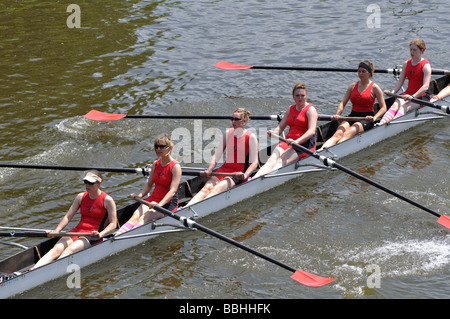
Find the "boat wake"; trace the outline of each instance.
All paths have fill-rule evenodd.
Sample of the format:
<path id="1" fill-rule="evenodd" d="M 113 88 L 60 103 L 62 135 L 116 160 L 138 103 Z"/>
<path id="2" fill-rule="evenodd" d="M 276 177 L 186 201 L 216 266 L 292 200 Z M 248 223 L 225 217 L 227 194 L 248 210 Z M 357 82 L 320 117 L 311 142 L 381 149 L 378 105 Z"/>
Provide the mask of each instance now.
<path id="1" fill-rule="evenodd" d="M 335 275 L 340 280 L 336 283 L 338 289 L 347 297 L 365 297 L 375 292 L 371 288 L 383 288 L 383 280 L 387 281 L 391 278 L 401 278 L 406 280 L 410 277 L 438 275 L 443 270 L 447 270 L 450 264 L 450 236 L 440 237 L 428 239 L 399 239 L 395 241 L 384 242 L 380 245 L 371 245 L 361 246 L 342 252 L 337 252 L 336 260 L 343 262 L 338 267 L 337 273 Z M 379 283 L 380 287 L 373 287 L 369 282 L 374 278 L 375 270 L 379 272 Z"/>
<path id="2" fill-rule="evenodd" d="M 76 155 L 76 148 L 71 145 L 75 142 L 68 141 L 64 141 L 40 153 L 21 161 L 17 161 L 16 164 L 39 165 L 43 163 L 50 165 L 49 163 L 53 162 L 57 159 L 64 157 L 70 158 Z M 17 175 L 18 174 L 24 176 L 23 172 L 13 168 L 0 168 L 0 180 L 7 180 Z"/>
<path id="3" fill-rule="evenodd" d="M 79 138 L 86 139 L 93 139 L 98 140 L 100 139 L 108 141 L 129 141 L 137 139 L 141 139 L 146 136 L 151 135 L 151 126 L 147 125 L 141 125 L 135 120 L 133 125 L 127 125 L 125 121 L 121 123 L 117 122 L 104 122 L 92 121 L 79 116 L 65 119 L 56 125 L 56 128 L 62 133 Z"/>

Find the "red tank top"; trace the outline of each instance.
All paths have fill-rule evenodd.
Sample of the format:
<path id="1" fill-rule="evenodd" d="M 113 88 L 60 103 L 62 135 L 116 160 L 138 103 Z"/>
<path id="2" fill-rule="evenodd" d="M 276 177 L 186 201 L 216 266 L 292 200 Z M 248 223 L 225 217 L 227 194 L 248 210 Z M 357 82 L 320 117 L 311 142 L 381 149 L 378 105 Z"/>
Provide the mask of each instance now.
<path id="1" fill-rule="evenodd" d="M 107 195 L 104 191 L 95 199 L 91 199 L 88 192 L 85 192 L 83 195 L 80 206 L 81 219 L 79 223 L 72 231 L 77 232 L 84 232 L 99 231 L 100 227 L 107 216 L 107 211 L 104 202 Z"/>
<path id="2" fill-rule="evenodd" d="M 295 104 L 290 106 L 289 115 L 287 121 L 287 125 L 289 125 L 289 131 L 285 138 L 290 139 L 288 138 L 296 140 L 305 133 L 308 129 L 308 121 L 307 112 L 310 107 L 315 107 L 311 104 L 309 104 L 305 107 L 302 110 L 298 111 Z"/>
<path id="3" fill-rule="evenodd" d="M 241 136 L 237 138 L 234 134 L 234 129 L 232 128 L 227 131 L 226 148 L 226 159 L 224 165 L 221 167 L 226 167 L 231 169 L 236 172 L 245 171 L 246 163 L 248 166 L 249 144 L 249 138 L 253 133 L 248 130 Z"/>
<path id="4" fill-rule="evenodd" d="M 165 166 L 160 165 L 161 159 L 158 159 L 153 166 L 154 171 L 153 176 L 154 189 L 151 195 L 147 200 L 150 201 L 160 202 L 165 196 L 170 189 L 170 187 L 172 180 L 172 173 L 173 167 L 180 162 L 173 160 Z"/>
<path id="5" fill-rule="evenodd" d="M 362 92 L 359 92 L 358 87 L 359 82 L 357 82 L 354 87 L 352 91 L 350 96 L 350 100 L 352 103 L 352 110 L 356 112 L 373 112 L 374 110 L 375 98 L 371 95 L 373 84 L 374 86 L 374 82 L 371 82 L 367 88 Z"/>
<path id="6" fill-rule="evenodd" d="M 408 59 L 405 71 L 405 74 L 408 80 L 408 86 L 406 90 L 403 94 L 413 95 L 414 94 L 422 87 L 423 83 L 424 74 L 423 69 L 425 65 L 430 63 L 425 59 L 424 59 L 416 65 L 414 67 L 412 64 L 412 59 Z M 427 93 L 425 93 L 420 96 L 423 96 Z"/>

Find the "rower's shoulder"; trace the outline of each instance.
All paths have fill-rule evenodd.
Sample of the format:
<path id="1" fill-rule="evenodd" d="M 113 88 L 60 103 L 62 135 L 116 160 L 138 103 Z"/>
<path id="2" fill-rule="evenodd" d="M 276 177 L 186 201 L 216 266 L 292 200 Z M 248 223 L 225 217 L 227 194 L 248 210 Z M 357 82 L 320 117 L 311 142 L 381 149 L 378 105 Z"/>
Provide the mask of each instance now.
<path id="1" fill-rule="evenodd" d="M 352 82 L 348 87 L 347 91 L 352 91 L 358 83 L 360 81 L 354 81 L 356 82 Z"/>
<path id="2" fill-rule="evenodd" d="M 381 90 L 381 87 L 375 82 L 371 82 L 373 83 L 372 87 L 372 91 L 374 89 L 379 90 L 377 89 Z"/>

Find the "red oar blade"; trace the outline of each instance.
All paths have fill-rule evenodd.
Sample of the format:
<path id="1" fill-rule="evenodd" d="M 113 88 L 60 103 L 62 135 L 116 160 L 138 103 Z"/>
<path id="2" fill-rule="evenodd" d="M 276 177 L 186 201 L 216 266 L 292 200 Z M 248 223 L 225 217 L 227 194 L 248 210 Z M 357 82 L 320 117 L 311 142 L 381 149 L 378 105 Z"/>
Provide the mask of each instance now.
<path id="1" fill-rule="evenodd" d="M 315 275 L 301 270 L 297 270 L 291 277 L 293 279 L 304 285 L 312 287 L 319 287 L 327 284 L 337 279 L 333 278 L 326 278 Z"/>
<path id="2" fill-rule="evenodd" d="M 112 121 L 121 119 L 127 116 L 125 115 L 127 114 L 112 114 L 98 111 L 94 110 L 92 110 L 85 115 L 84 116 L 85 118 L 98 121 Z"/>
<path id="3" fill-rule="evenodd" d="M 450 217 L 445 215 L 441 215 L 437 222 L 445 227 L 450 229 Z"/>
<path id="4" fill-rule="evenodd" d="M 253 65 L 241 65 L 230 63 L 225 61 L 221 61 L 214 66 L 221 69 L 230 70 L 240 70 L 249 69 L 253 68 Z"/>

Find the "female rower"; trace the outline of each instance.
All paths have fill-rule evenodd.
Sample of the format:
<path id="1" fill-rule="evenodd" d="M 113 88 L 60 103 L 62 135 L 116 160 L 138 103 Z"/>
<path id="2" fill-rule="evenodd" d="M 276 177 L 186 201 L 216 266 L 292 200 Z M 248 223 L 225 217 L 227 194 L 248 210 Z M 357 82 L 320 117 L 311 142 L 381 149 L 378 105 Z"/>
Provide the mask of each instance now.
<path id="1" fill-rule="evenodd" d="M 186 207 L 204 199 L 232 188 L 236 185 L 245 182 L 258 166 L 258 142 L 255 134 L 245 128 L 250 118 L 250 112 L 243 108 L 239 108 L 234 111 L 231 119 L 232 123 L 232 128 L 228 129 L 222 140 L 218 146 L 214 155 L 211 160 L 208 168 L 205 172 L 209 179 L 204 186 L 189 202 Z M 224 164 L 215 171 L 219 173 L 229 173 L 231 176 L 211 176 L 213 170 L 222 157 L 224 150 L 226 150 L 226 159 Z"/>
<path id="2" fill-rule="evenodd" d="M 81 219 L 78 225 L 69 232 L 90 232 L 92 236 L 86 237 L 62 237 L 49 252 L 42 257 L 35 265 L 32 269 L 45 265 L 56 259 L 58 259 L 82 250 L 98 242 L 105 236 L 112 232 L 116 228 L 117 222 L 116 206 L 114 201 L 111 196 L 100 190 L 100 186 L 103 180 L 101 174 L 95 170 L 87 171 L 83 179 L 85 186 L 86 192 L 78 194 L 75 199 L 69 210 L 55 229 L 54 232 L 61 232 L 73 218 L 76 212 L 80 209 Z M 104 222 L 108 218 L 108 224 L 102 229 Z"/>
<path id="3" fill-rule="evenodd" d="M 356 135 L 373 128 L 375 121 L 382 117 L 386 110 L 386 106 L 382 91 L 378 85 L 371 80 L 374 72 L 374 65 L 369 61 L 361 61 L 358 67 L 358 76 L 360 81 L 352 83 L 348 88 L 342 100 L 338 106 L 336 113 L 333 117 L 333 120 L 338 121 L 349 99 L 352 103 L 352 109 L 349 116 L 354 117 L 365 117 L 365 121 L 342 121 L 333 136 L 324 143 L 320 150 L 327 148 L 351 138 Z M 375 115 L 374 110 L 375 99 L 377 100 L 380 107 L 379 111 Z"/>
<path id="4" fill-rule="evenodd" d="M 156 155 L 161 158 L 154 162 L 147 182 L 142 191 L 138 194 L 133 193 L 129 196 L 134 199 L 135 197 L 142 198 L 148 194 L 154 185 L 153 193 L 146 199 L 150 204 L 149 206 L 142 204 L 138 207 L 129 220 L 116 232 L 115 236 L 154 220 L 164 217 L 164 215 L 152 208 L 155 204 L 174 212 L 178 209 L 178 195 L 177 191 L 181 178 L 182 173 L 180 163 L 173 158 L 171 154 L 174 144 L 170 137 L 166 134 L 162 134 L 155 139 L 154 144 Z"/>
<path id="5" fill-rule="evenodd" d="M 293 87 L 292 94 L 295 103 L 288 108 L 278 126 L 273 130 L 268 130 L 268 135 L 275 134 L 280 135 L 289 124 L 289 131 L 286 137 L 288 143 L 282 142 L 279 143 L 266 163 L 258 172 L 255 176 L 255 178 L 268 173 L 283 166 L 285 166 L 297 161 L 302 158 L 308 156 L 307 154 L 296 150 L 290 145 L 293 142 L 301 145 L 315 152 L 316 144 L 315 134 L 318 116 L 316 108 L 311 104 L 307 104 L 307 89 L 305 84 L 299 82 Z"/>
<path id="6" fill-rule="evenodd" d="M 422 57 L 426 49 L 425 42 L 421 39 L 417 38 L 410 42 L 410 52 L 411 58 L 404 62 L 400 76 L 400 77 L 392 91 L 394 94 L 400 90 L 406 78 L 408 79 L 408 86 L 405 92 L 402 94 L 404 98 L 396 100 L 380 121 L 380 125 L 384 124 L 392 120 L 402 116 L 406 113 L 413 111 L 419 108 L 421 104 L 414 103 L 409 100 L 412 98 L 420 99 L 426 101 L 430 101 L 429 89 L 429 85 L 431 78 L 431 66 L 429 62 Z M 385 91 L 385 93 L 389 93 L 389 91 Z"/>

